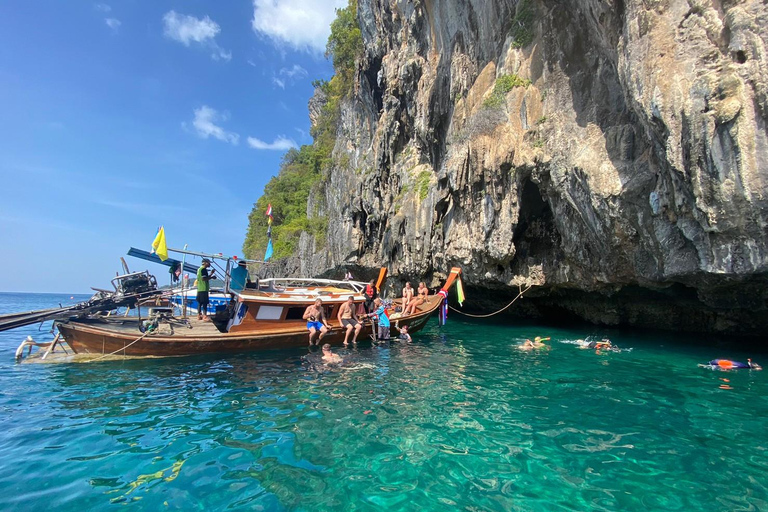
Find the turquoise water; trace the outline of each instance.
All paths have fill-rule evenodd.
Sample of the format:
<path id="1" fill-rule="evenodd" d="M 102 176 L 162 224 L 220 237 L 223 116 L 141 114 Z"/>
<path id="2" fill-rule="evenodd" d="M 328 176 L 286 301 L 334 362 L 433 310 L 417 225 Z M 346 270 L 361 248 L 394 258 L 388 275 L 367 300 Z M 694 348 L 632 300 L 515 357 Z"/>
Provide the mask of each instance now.
<path id="1" fill-rule="evenodd" d="M 614 510 L 768 510 L 768 371 L 712 372 L 695 365 L 719 356 L 768 362 L 768 357 L 721 348 L 697 348 L 677 342 L 669 335 L 599 331 L 630 351 L 597 355 L 568 343 L 593 332 L 461 322 L 455 314 L 441 330 L 434 320 L 410 344 L 342 351 L 348 361 L 341 367 L 326 367 L 305 351 L 276 351 L 254 354 L 57 365 L 15 365 L 12 352 L 27 334 L 50 340 L 34 326 L 0 334 L 0 510 L 113 510 L 120 505 L 134 510 L 517 510 L 525 511 Z M 70 299 L 64 296 L 0 294 L 0 312 L 46 307 Z M 551 350 L 529 353 L 514 348 L 523 338 L 551 335 Z"/>

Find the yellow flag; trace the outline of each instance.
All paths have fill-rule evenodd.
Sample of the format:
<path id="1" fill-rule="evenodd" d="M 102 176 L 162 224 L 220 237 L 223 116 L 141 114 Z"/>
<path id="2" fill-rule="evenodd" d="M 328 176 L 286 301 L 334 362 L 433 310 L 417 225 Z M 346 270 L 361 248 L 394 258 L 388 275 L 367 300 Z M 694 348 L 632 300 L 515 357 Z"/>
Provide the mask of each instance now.
<path id="1" fill-rule="evenodd" d="M 457 282 L 457 295 L 458 301 L 460 306 L 463 306 L 463 303 L 465 300 L 464 292 L 462 282 L 460 277 Z"/>
<path id="2" fill-rule="evenodd" d="M 161 226 L 152 244 L 153 252 L 155 252 L 162 261 L 168 260 L 168 252 L 164 230 L 164 226 Z"/>

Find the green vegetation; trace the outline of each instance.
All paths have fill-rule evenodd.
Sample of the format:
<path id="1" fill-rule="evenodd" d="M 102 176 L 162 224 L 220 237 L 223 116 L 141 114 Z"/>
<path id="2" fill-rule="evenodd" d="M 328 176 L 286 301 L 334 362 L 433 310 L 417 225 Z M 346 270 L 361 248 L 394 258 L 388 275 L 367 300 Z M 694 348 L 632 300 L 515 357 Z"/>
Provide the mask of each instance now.
<path id="1" fill-rule="evenodd" d="M 501 106 L 505 103 L 506 94 L 516 87 L 526 87 L 532 84 L 530 80 L 521 78 L 515 74 L 503 75 L 497 78 L 492 93 L 488 96 L 483 103 L 483 107 L 488 108 L 496 108 Z"/>
<path id="2" fill-rule="evenodd" d="M 535 9 L 533 4 L 533 0 L 521 0 L 517 6 L 515 16 L 512 21 L 511 34 L 513 38 L 513 47 L 518 48 L 524 48 L 531 44 L 534 37 L 534 29 Z"/>
<path id="3" fill-rule="evenodd" d="M 322 90 L 326 99 L 320 115 L 312 129 L 313 144 L 290 150 L 285 154 L 278 173 L 265 186 L 264 193 L 256 202 L 249 216 L 249 227 L 243 246 L 244 255 L 249 258 L 259 259 L 263 257 L 267 243 L 267 218 L 265 214 L 268 205 L 272 204 L 274 221 L 272 228 L 272 235 L 275 259 L 290 256 L 295 252 L 302 231 L 313 234 L 320 247 L 325 246 L 328 226 L 328 217 L 316 216 L 309 219 L 307 212 L 310 196 L 317 202 L 324 194 L 323 179 L 333 164 L 332 155 L 339 123 L 341 103 L 351 93 L 357 61 L 362 54 L 363 46 L 361 33 L 357 21 L 357 0 L 350 0 L 347 7 L 336 11 L 337 16 L 332 24 L 325 55 L 333 60 L 335 75 L 328 81 L 321 80 L 313 82 L 314 86 Z M 348 167 L 350 163 L 348 157 L 343 157 L 335 164 Z"/>
<path id="4" fill-rule="evenodd" d="M 418 190 L 420 200 L 423 201 L 425 200 L 428 194 L 431 177 L 431 172 L 426 170 L 421 172 L 416 179 L 415 186 L 415 190 Z"/>

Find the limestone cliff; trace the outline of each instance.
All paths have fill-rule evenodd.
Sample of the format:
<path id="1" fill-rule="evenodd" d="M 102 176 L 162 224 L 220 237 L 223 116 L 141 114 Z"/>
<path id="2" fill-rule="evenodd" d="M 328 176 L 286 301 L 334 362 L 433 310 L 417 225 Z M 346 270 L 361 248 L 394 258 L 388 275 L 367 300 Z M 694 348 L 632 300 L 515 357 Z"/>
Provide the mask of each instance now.
<path id="1" fill-rule="evenodd" d="M 768 332 L 768 59 L 768 6 L 764 0 L 572 0 L 359 0 L 358 16 L 365 44 L 352 98 L 344 105 L 333 161 L 323 193 L 313 198 L 309 211 L 329 217 L 328 241 L 321 251 L 308 235 L 302 240 L 301 267 L 304 274 L 317 274 L 348 266 L 373 269 L 384 263 L 394 275 L 437 282 L 453 264 L 462 266 L 472 304 L 490 309 L 517 291 L 516 284 L 526 279 L 539 285 L 514 311 L 534 317 L 579 317 L 596 323 L 754 334 Z"/>

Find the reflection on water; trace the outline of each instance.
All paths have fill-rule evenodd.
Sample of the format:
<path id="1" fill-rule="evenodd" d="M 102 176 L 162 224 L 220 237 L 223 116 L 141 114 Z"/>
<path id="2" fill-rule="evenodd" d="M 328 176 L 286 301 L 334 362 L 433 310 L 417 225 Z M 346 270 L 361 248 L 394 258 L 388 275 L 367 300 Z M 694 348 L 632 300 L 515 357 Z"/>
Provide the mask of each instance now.
<path id="1" fill-rule="evenodd" d="M 108 509 L 119 505 L 141 510 L 382 510 L 464 509 L 473 510 L 768 510 L 768 441 L 765 434 L 767 372 L 712 372 L 696 368 L 696 364 L 722 354 L 672 345 L 669 340 L 640 335 L 614 341 L 632 352 L 597 354 L 565 342 L 585 337 L 585 333 L 549 330 L 551 350 L 524 352 L 515 349 L 521 341 L 539 334 L 530 329 L 452 322 L 441 330 L 433 323 L 411 343 L 337 350 L 346 359 L 342 365 L 323 365 L 319 354 L 296 350 L 236 355 L 60 365 L 13 365 L 12 352 L 27 332 L 0 333 L 0 509 L 31 510 L 54 507 L 58 510 Z"/>

